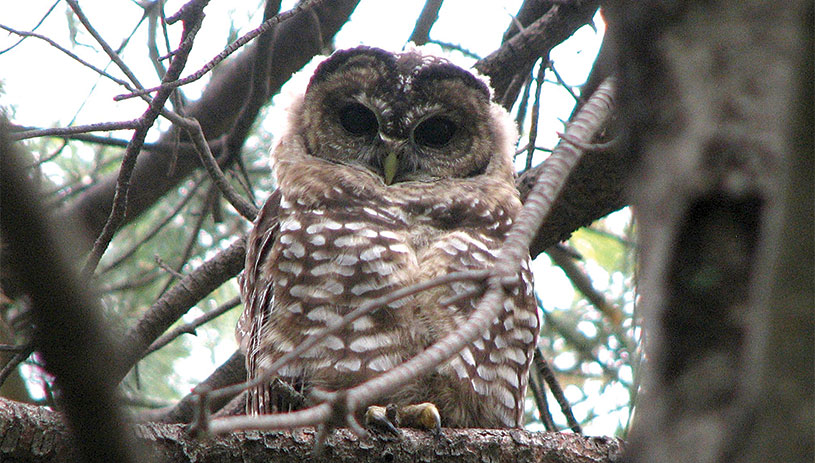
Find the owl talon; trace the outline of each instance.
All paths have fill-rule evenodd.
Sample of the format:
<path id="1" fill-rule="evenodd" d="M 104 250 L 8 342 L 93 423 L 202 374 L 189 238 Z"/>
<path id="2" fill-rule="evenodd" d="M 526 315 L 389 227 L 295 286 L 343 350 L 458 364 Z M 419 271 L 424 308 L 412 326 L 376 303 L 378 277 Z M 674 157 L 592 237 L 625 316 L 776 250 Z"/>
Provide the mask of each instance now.
<path id="1" fill-rule="evenodd" d="M 399 419 L 403 426 L 416 428 L 431 431 L 438 436 L 441 432 L 441 417 L 437 407 L 432 403 L 427 402 L 418 404 L 404 406 L 399 409 Z"/>
<path id="2" fill-rule="evenodd" d="M 401 406 L 390 404 L 386 407 L 378 406 L 369 406 L 365 414 L 364 421 L 367 428 L 387 432 L 396 435 L 400 435 L 397 425 L 430 431 L 437 437 L 441 435 L 441 418 L 437 407 L 433 403 L 426 402 L 424 403 Z"/>
<path id="3" fill-rule="evenodd" d="M 369 406 L 364 416 L 364 423 L 366 428 L 395 435 L 401 435 L 397 427 L 399 423 L 398 416 L 394 405 L 389 405 L 388 407 L 376 406 Z"/>

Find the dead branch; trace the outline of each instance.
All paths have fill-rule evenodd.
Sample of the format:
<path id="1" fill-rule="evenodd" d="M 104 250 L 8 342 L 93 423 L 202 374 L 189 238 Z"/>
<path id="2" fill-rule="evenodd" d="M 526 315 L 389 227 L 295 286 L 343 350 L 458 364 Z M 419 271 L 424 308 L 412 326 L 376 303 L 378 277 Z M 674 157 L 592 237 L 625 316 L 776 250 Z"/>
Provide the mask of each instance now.
<path id="1" fill-rule="evenodd" d="M 475 68 L 480 72 L 490 77 L 490 82 L 495 92 L 495 98 L 505 107 L 511 107 L 525 79 L 525 75 L 538 59 L 549 54 L 552 48 L 570 36 L 580 27 L 590 22 L 600 2 L 594 1 L 583 1 L 568 4 L 556 3 L 534 22 L 505 42 L 498 50 L 476 63 Z M 523 76 L 509 95 L 507 93 L 519 69 L 523 69 Z"/>
<path id="2" fill-rule="evenodd" d="M 169 290 L 145 312 L 136 324 L 126 334 L 122 343 L 122 354 L 116 367 L 107 373 L 118 382 L 147 351 L 150 345 L 191 307 L 226 281 L 236 275 L 242 270 L 245 256 L 245 236 L 239 236 L 235 243 L 187 275 Z"/>
<path id="3" fill-rule="evenodd" d="M 195 334 L 197 328 L 218 317 L 241 303 L 239 295 L 222 304 L 189 323 L 184 323 L 165 333 L 150 345 L 145 355 L 152 353 L 168 344 L 181 335 L 186 333 Z"/>
<path id="4" fill-rule="evenodd" d="M 168 89 L 157 93 L 147 109 L 140 118 L 141 126 L 134 131 L 131 141 L 125 151 L 117 178 L 112 207 L 109 215 L 99 235 L 83 268 L 83 274 L 88 278 L 93 275 L 99 261 L 107 248 L 115 233 L 124 221 L 131 179 L 136 162 L 149 129 L 157 118 L 172 91 Z M 193 41 L 203 19 L 203 9 L 207 0 L 192 1 L 181 8 L 187 13 L 182 17 L 183 27 L 181 42 L 165 75 L 165 80 L 174 80 L 179 76 L 186 64 L 186 60 L 192 48 Z M 66 0 L 80 19 L 84 16 L 75 0 Z M 110 48 L 97 33 L 93 35 L 107 52 Z M 89 31 L 94 31 L 85 17 L 83 23 Z M 115 60 L 117 55 L 113 53 L 111 57 L 117 64 L 122 60 Z M 140 86 L 134 76 L 130 78 L 136 86 Z M 126 66 L 119 65 L 129 77 Z"/>
<path id="5" fill-rule="evenodd" d="M 298 70 L 319 51 L 323 40 L 329 40 L 344 23 L 357 4 L 358 0 L 337 0 L 321 4 L 312 10 L 298 13 L 275 28 L 275 44 L 271 49 L 269 59 L 271 63 L 267 76 L 270 94 L 276 93 L 294 72 Z M 199 100 L 192 102 L 185 108 L 187 117 L 198 119 L 208 140 L 212 140 L 224 134 L 232 127 L 248 93 L 245 76 L 250 75 L 255 57 L 251 46 L 220 66 Z M 146 151 L 140 155 L 132 174 L 125 217 L 125 223 L 136 218 L 200 166 L 196 153 L 180 153 L 175 161 L 161 152 Z M 96 183 L 75 202 L 59 214 L 66 219 L 78 218 L 91 236 L 98 236 L 110 212 L 116 184 L 116 176 L 109 176 Z M 160 137 L 159 144 L 172 145 L 177 138 L 177 131 L 171 130 Z M 235 161 L 221 158 L 218 162 L 223 166 Z M 318 17 L 316 28 L 312 16 Z M 174 169 L 169 169 L 174 162 Z"/>

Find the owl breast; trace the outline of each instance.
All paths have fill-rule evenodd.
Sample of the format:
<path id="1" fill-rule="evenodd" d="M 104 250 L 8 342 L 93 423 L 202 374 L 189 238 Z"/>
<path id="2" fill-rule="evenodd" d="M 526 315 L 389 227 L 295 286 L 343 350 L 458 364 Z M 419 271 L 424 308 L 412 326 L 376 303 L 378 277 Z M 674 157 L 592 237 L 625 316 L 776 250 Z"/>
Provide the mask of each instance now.
<path id="1" fill-rule="evenodd" d="M 331 203 L 315 207 L 303 206 L 303 199 L 282 196 L 280 204 L 278 237 L 261 271 L 270 275 L 273 282 L 273 306 L 267 334 L 274 348 L 266 358 L 260 360 L 260 366 L 291 350 L 306 337 L 338 322 L 345 315 L 367 301 L 409 284 L 418 273 L 419 261 L 407 238 L 408 225 L 402 217 L 386 207 L 356 204 L 339 188 L 335 188 L 334 193 L 347 199 L 342 207 Z M 397 364 L 413 352 L 405 352 L 405 346 L 416 345 L 410 341 L 412 334 L 407 325 L 411 312 L 405 301 L 399 301 L 360 318 L 303 355 L 302 360 L 282 370 L 280 375 L 291 379 L 305 377 L 310 385 L 333 390 L 356 384 Z"/>
<path id="2" fill-rule="evenodd" d="M 256 274 L 264 276 L 268 293 L 255 294 L 262 319 L 253 338 L 264 340 L 264 349 L 254 349 L 253 369 L 266 367 L 313 334 L 339 322 L 342 317 L 364 303 L 395 290 L 448 273 L 491 267 L 519 204 L 512 194 L 505 199 L 499 184 L 464 196 L 448 181 L 390 186 L 366 185 L 364 181 L 344 182 L 341 167 L 308 177 L 315 183 L 286 189 L 286 169 L 282 170 L 277 235 L 254 239 L 259 260 Z M 524 262 L 524 284 L 514 289 L 504 304 L 504 312 L 485 333 L 439 369 L 382 401 L 405 404 L 432 401 L 439 406 L 445 426 L 517 426 L 521 417 L 527 373 L 539 322 L 532 294 L 531 276 Z M 396 366 L 463 324 L 477 306 L 477 293 L 442 308 L 439 301 L 479 288 L 479 282 L 462 282 L 420 293 L 377 309 L 341 329 L 279 371 L 281 378 L 292 384 L 332 390 L 351 387 Z M 262 407 L 261 413 L 273 411 Z"/>

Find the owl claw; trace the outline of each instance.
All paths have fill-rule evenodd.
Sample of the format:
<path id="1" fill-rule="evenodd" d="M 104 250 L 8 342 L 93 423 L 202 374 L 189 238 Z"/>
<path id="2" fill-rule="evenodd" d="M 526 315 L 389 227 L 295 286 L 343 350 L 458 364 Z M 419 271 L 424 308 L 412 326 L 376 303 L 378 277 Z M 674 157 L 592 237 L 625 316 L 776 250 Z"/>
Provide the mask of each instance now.
<path id="1" fill-rule="evenodd" d="M 401 435 L 397 427 L 395 427 L 399 424 L 398 415 L 395 406 L 389 405 L 388 407 L 374 406 L 369 406 L 364 416 L 364 423 L 366 428 L 372 429 L 378 431 L 383 431 L 395 435 Z"/>
<path id="2" fill-rule="evenodd" d="M 399 415 L 401 423 L 405 426 L 417 428 L 431 431 L 438 436 L 441 432 L 441 418 L 438 409 L 432 402 L 423 403 L 405 406 L 399 409 Z"/>
<path id="3" fill-rule="evenodd" d="M 369 406 L 365 414 L 364 421 L 367 428 L 379 430 L 383 430 L 395 435 L 400 435 L 397 426 L 401 426 L 415 428 L 430 431 L 437 437 L 441 435 L 441 418 L 437 407 L 433 403 L 426 402 L 424 403 L 401 406 L 390 404 L 386 407 L 378 406 Z"/>

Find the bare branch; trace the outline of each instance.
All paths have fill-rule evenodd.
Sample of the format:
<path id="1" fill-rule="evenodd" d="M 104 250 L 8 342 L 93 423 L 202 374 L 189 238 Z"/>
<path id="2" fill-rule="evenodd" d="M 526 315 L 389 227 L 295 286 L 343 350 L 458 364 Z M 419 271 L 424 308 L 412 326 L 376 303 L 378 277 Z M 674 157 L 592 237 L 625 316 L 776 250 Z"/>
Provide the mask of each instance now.
<path id="1" fill-rule="evenodd" d="M 568 424 L 572 431 L 578 434 L 582 434 L 582 430 L 580 425 L 575 418 L 570 405 L 563 392 L 539 346 L 535 351 L 534 356 L 534 362 L 535 368 L 539 374 L 544 380 L 549 387 L 560 407 L 562 412 L 566 418 Z"/>
<path id="2" fill-rule="evenodd" d="M 112 122 L 104 122 L 84 125 L 59 128 L 36 129 L 13 132 L 10 135 L 13 140 L 20 140 L 38 137 L 70 135 L 98 131 L 126 130 L 127 129 L 139 129 L 143 126 L 144 122 L 141 118 L 128 121 Z"/>
<path id="3" fill-rule="evenodd" d="M 270 66 L 267 75 L 270 94 L 279 91 L 280 86 L 298 69 L 320 51 L 323 40 L 329 40 L 347 20 L 358 0 L 335 0 L 297 14 L 274 29 L 275 45 L 271 47 L 269 60 L 276 66 Z M 215 73 L 199 100 L 191 102 L 186 109 L 187 116 L 197 118 L 207 138 L 214 140 L 230 130 L 249 90 L 246 85 L 246 76 L 251 72 L 255 57 L 251 46 L 220 66 L 221 72 Z M 186 151 L 179 151 L 177 157 L 169 157 L 160 152 L 147 152 L 139 155 L 129 191 L 125 222 L 132 220 L 140 215 L 201 165 L 198 156 Z M 99 236 L 109 214 L 115 193 L 117 179 L 115 175 L 109 175 L 96 183 L 76 201 L 59 212 L 60 218 L 79 218 L 90 235 Z M 160 144 L 171 145 L 179 140 L 179 130 L 171 130 L 161 135 Z M 229 166 L 235 159 L 219 159 L 220 166 Z M 315 15 L 318 19 L 316 26 L 313 19 Z"/>
<path id="4" fill-rule="evenodd" d="M 279 14 L 267 20 L 257 28 L 249 32 L 232 43 L 225 49 L 196 72 L 185 78 L 166 82 L 159 86 L 141 90 L 118 96 L 113 99 L 119 101 L 167 89 L 175 88 L 195 81 L 201 78 L 212 70 L 217 64 L 221 62 L 244 45 L 267 31 L 274 26 L 307 9 L 315 7 L 321 4 L 324 0 L 303 1 L 290 10 Z"/>
<path id="5" fill-rule="evenodd" d="M 202 163 L 215 184 L 224 196 L 236 210 L 248 220 L 253 221 L 258 211 L 258 209 L 239 195 L 226 179 L 217 162 L 211 152 L 207 143 L 201 127 L 197 120 L 193 119 L 184 119 L 186 120 L 180 121 L 196 147 Z"/>
<path id="6" fill-rule="evenodd" d="M 133 87 L 127 82 L 111 75 L 105 71 L 85 61 L 69 50 L 63 47 L 53 40 L 48 37 L 35 33 L 16 30 L 4 25 L 0 24 L 0 29 L 6 30 L 8 32 L 24 37 L 34 37 L 44 41 L 84 66 L 120 85 L 127 89 L 132 91 Z"/>
<path id="7" fill-rule="evenodd" d="M 86 29 L 102 48 L 110 58 L 128 78 L 132 82 L 135 87 L 139 89 L 143 88 L 136 76 L 122 60 L 116 51 L 112 49 L 91 24 L 89 20 L 79 6 L 76 0 L 65 0 L 76 16 Z"/>
<path id="8" fill-rule="evenodd" d="M 233 308 L 239 305 L 241 301 L 239 296 L 237 296 L 190 322 L 178 326 L 164 334 L 152 343 L 145 354 L 145 356 L 160 349 L 168 344 L 181 335 L 187 333 L 194 334 L 197 328 L 222 315 Z"/>
<path id="9" fill-rule="evenodd" d="M 108 265 L 101 269 L 99 273 L 105 273 L 117 267 L 136 253 L 141 246 L 156 236 L 169 222 L 173 220 L 184 207 L 188 204 L 191 199 L 195 197 L 196 192 L 204 182 L 204 178 L 197 180 L 186 196 L 182 198 L 173 210 L 162 220 L 158 223 L 127 251 L 124 252 Z"/>
<path id="10" fill-rule="evenodd" d="M 541 102 L 540 98 L 544 81 L 545 71 L 549 62 L 548 57 L 540 61 L 539 69 L 536 79 L 536 88 L 534 98 L 534 102 L 532 107 L 531 120 L 529 132 L 529 139 L 525 166 L 525 170 L 529 170 L 532 166 L 532 163 L 535 150 L 535 145 L 537 140 L 538 124 Z"/>
<path id="11" fill-rule="evenodd" d="M 121 360 L 114 370 L 107 373 L 118 383 L 138 360 L 142 358 L 149 347 L 154 341 L 195 304 L 217 288 L 224 282 L 238 274 L 243 268 L 245 253 L 245 241 L 246 237 L 242 235 L 229 247 L 188 274 L 168 291 L 145 312 L 136 324 L 124 337 Z"/>
<path id="12" fill-rule="evenodd" d="M 145 113 L 141 117 L 141 126 L 135 130 L 130 143 L 124 153 L 116 185 L 113 203 L 108 219 L 95 242 L 83 269 L 83 274 L 89 277 L 93 274 L 98 263 L 118 228 L 124 221 L 130 179 L 136 164 L 137 157 L 141 149 L 148 131 L 158 116 L 164 104 L 169 97 L 172 90 L 168 89 L 157 94 Z M 186 5 L 195 4 L 189 9 L 191 13 L 184 18 L 184 28 L 180 45 L 168 69 L 165 79 L 172 80 L 178 77 L 186 64 L 186 60 L 192 48 L 192 42 L 203 20 L 203 7 L 208 0 L 193 0 Z M 81 11 L 74 0 L 68 0 L 74 12 L 80 15 Z M 96 34 L 95 38 L 107 49 L 111 48 L 104 44 L 104 40 Z M 90 24 L 86 24 L 86 28 L 90 28 Z"/>
<path id="13" fill-rule="evenodd" d="M 594 1 L 583 1 L 567 5 L 555 4 L 534 22 L 508 40 L 496 51 L 479 61 L 475 66 L 481 73 L 490 76 L 490 81 L 495 91 L 496 97 L 503 97 L 502 103 L 506 108 L 516 98 L 504 95 L 517 74 L 517 69 L 523 69 L 525 74 L 540 57 L 548 55 L 552 48 L 570 36 L 580 27 L 590 22 L 600 2 Z M 524 79 L 525 75 L 517 86 L 519 91 Z"/>
<path id="14" fill-rule="evenodd" d="M 31 30 L 31 32 L 37 30 L 60 2 L 62 0 L 56 0 Z M 0 51 L 0 55 L 10 51 L 22 43 L 27 37 L 22 37 L 12 45 Z"/>
<path id="15" fill-rule="evenodd" d="M 427 43 L 429 39 L 429 34 L 432 27 L 438 18 L 439 12 L 443 4 L 443 0 L 426 0 L 425 4 L 415 24 L 413 31 L 408 40 L 418 45 L 423 45 Z"/>

